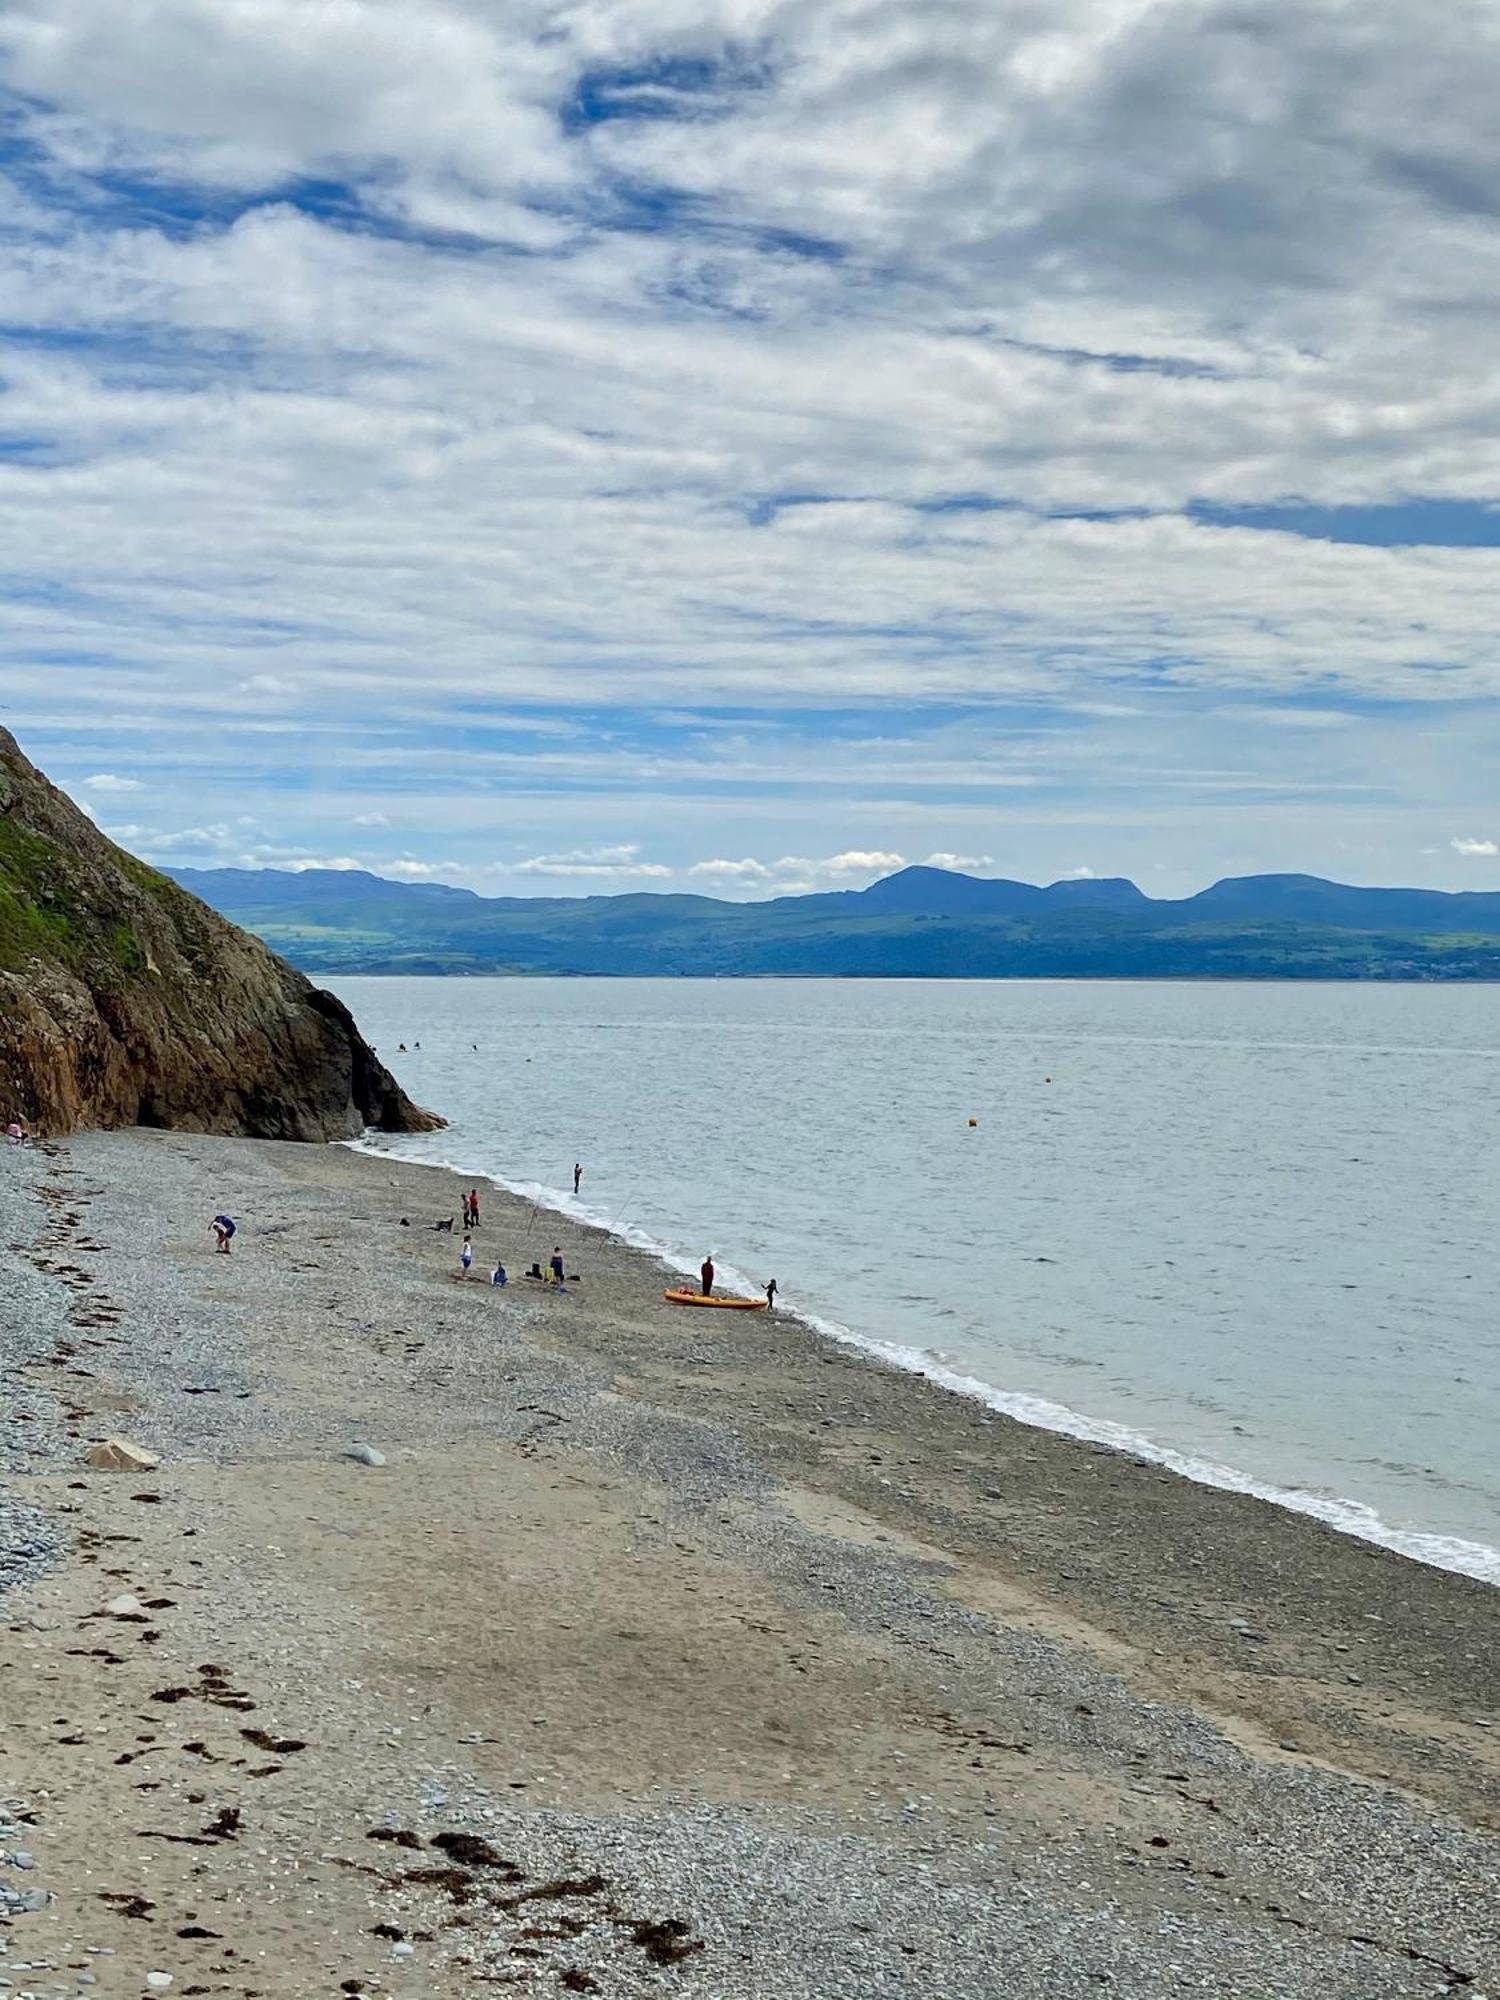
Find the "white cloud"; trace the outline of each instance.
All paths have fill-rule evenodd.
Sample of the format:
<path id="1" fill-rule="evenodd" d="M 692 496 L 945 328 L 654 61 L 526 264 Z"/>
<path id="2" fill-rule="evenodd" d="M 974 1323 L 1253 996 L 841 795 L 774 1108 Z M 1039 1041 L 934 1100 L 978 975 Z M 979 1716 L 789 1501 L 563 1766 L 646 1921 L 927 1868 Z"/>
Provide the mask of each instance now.
<path id="1" fill-rule="evenodd" d="M 687 872 L 694 877 L 712 878 L 726 882 L 760 883 L 771 879 L 774 871 L 769 865 L 756 859 L 747 857 L 738 860 L 725 858 L 703 860 L 693 864 Z"/>
<path id="2" fill-rule="evenodd" d="M 237 695 L 274 700 L 281 700 L 295 696 L 299 690 L 299 683 L 294 680 L 272 674 L 264 673 L 250 676 L 236 684 L 234 691 Z"/>
<path id="3" fill-rule="evenodd" d="M 1066 870 L 1059 879 L 1068 880 L 1090 880 L 1097 879 L 1096 871 L 1089 866 L 1083 865 Z"/>
<path id="4" fill-rule="evenodd" d="M 637 845 L 626 845 L 584 849 L 558 854 L 533 856 L 512 865 L 509 872 L 519 876 L 586 877 L 656 880 L 668 879 L 674 871 L 664 864 L 641 862 Z"/>
<path id="5" fill-rule="evenodd" d="M 81 780 L 82 787 L 92 792 L 108 794 L 117 794 L 133 792 L 142 789 L 138 780 L 109 773 L 99 773 Z"/>
<path id="6" fill-rule="evenodd" d="M 475 873 L 473 867 L 457 859 L 428 862 L 405 857 L 373 865 L 372 871 L 382 876 L 403 881 L 450 881 L 454 876 Z"/>
<path id="7" fill-rule="evenodd" d="M 1451 848 L 1457 853 L 1466 857 L 1492 857 L 1500 853 L 1500 845 L 1489 839 L 1455 837 L 1450 842 Z"/>
<path id="8" fill-rule="evenodd" d="M 378 828 L 387 826 L 389 822 L 385 815 L 377 811 L 357 815 L 351 823 L 358 828 Z"/>
<path id="9" fill-rule="evenodd" d="M 925 866 L 956 872 L 975 874 L 992 868 L 995 864 L 994 857 L 987 855 L 970 855 L 941 851 L 927 855 Z"/>
<path id="10" fill-rule="evenodd" d="M 820 889 L 839 889 L 864 885 L 906 866 L 904 857 L 897 853 L 874 850 L 849 850 L 824 858 L 785 856 L 766 861 L 751 857 L 739 859 L 708 859 L 692 864 L 688 872 L 691 876 L 705 879 L 719 887 L 747 889 L 765 894 L 798 894 Z"/>

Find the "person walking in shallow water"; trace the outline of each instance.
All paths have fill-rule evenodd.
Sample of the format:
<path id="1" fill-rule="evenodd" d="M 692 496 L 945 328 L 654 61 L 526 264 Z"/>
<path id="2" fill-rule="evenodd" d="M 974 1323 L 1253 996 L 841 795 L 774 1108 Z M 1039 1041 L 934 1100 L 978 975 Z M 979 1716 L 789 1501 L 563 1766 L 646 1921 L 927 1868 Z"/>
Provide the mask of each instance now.
<path id="1" fill-rule="evenodd" d="M 700 1268 L 700 1280 L 701 1296 L 706 1297 L 711 1297 L 715 1276 L 715 1268 L 711 1255 L 705 1257 Z"/>
<path id="2" fill-rule="evenodd" d="M 765 1282 L 764 1289 L 769 1309 L 774 1310 L 776 1298 L 779 1288 L 777 1282 L 774 1278 Z"/>
<path id="3" fill-rule="evenodd" d="M 573 1171 L 573 1191 L 576 1197 L 580 1190 L 583 1169 L 581 1163 L 575 1163 Z"/>

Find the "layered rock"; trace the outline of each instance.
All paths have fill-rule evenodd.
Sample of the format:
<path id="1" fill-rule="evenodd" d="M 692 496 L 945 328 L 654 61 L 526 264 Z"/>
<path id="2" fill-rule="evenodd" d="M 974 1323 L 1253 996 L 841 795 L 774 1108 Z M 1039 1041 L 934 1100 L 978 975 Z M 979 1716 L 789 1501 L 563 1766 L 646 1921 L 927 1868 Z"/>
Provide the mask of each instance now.
<path id="1" fill-rule="evenodd" d="M 443 1122 L 411 1103 L 362 1038 L 344 1005 L 179 886 L 113 844 L 22 755 L 13 737 L 0 728 L 0 1123 L 19 1114 L 39 1133 L 58 1133 L 81 1126 L 150 1125 L 269 1138 L 320 1141 L 350 1136 L 370 1125 L 390 1132 L 429 1129 Z"/>

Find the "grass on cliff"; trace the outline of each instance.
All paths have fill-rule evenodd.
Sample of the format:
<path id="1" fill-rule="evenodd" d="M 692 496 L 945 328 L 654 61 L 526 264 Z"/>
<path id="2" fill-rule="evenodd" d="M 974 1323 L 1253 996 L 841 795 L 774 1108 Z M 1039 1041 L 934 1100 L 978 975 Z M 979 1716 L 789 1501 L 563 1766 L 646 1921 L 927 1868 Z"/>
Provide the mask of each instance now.
<path id="1" fill-rule="evenodd" d="M 148 971 L 148 954 L 133 926 L 122 913 L 103 913 L 93 907 L 60 859 L 53 843 L 0 815 L 0 970 L 19 971 L 36 958 L 93 975 L 135 977 Z M 158 876 L 164 889 L 174 886 Z"/>

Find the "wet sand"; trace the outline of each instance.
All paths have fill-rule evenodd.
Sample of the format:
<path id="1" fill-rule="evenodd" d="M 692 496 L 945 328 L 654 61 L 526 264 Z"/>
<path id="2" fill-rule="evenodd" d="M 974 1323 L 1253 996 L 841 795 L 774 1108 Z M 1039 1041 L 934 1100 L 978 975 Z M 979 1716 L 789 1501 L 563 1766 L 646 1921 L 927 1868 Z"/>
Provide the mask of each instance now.
<path id="1" fill-rule="evenodd" d="M 460 1207 L 455 1177 L 347 1152 L 140 1133 L 84 1136 L 23 1170 L 36 1178 L 0 1270 L 25 1275 L 6 1390 L 27 1411 L 22 1470 L 5 1476 L 72 1544 L 57 1569 L 0 1597 L 8 1724 L 0 1740 L 0 1846 L 37 1863 L 0 1876 L 52 1899 L 14 1920 L 0 1974 L 25 1991 L 139 1993 L 156 1970 L 179 1992 L 448 1994 L 497 1983 L 548 1993 L 867 1996 L 1472 1993 L 1499 1979 L 1491 1921 L 1500 1874 L 1500 1593 L 1110 1450 L 1029 1429 L 778 1317 L 685 1311 L 661 1300 L 672 1275 L 639 1252 L 486 1188 L 473 1278 L 456 1282 L 458 1239 L 427 1226 Z M 162 1453 L 149 1476 L 84 1470 L 88 1441 L 119 1432 Z M 515 1275 L 558 1243 L 580 1281 L 561 1298 Z M 232 1257 L 215 1257 L 207 1219 L 223 1207 L 242 1221 Z M 514 1277 L 503 1294 L 479 1281 L 498 1248 Z"/>

